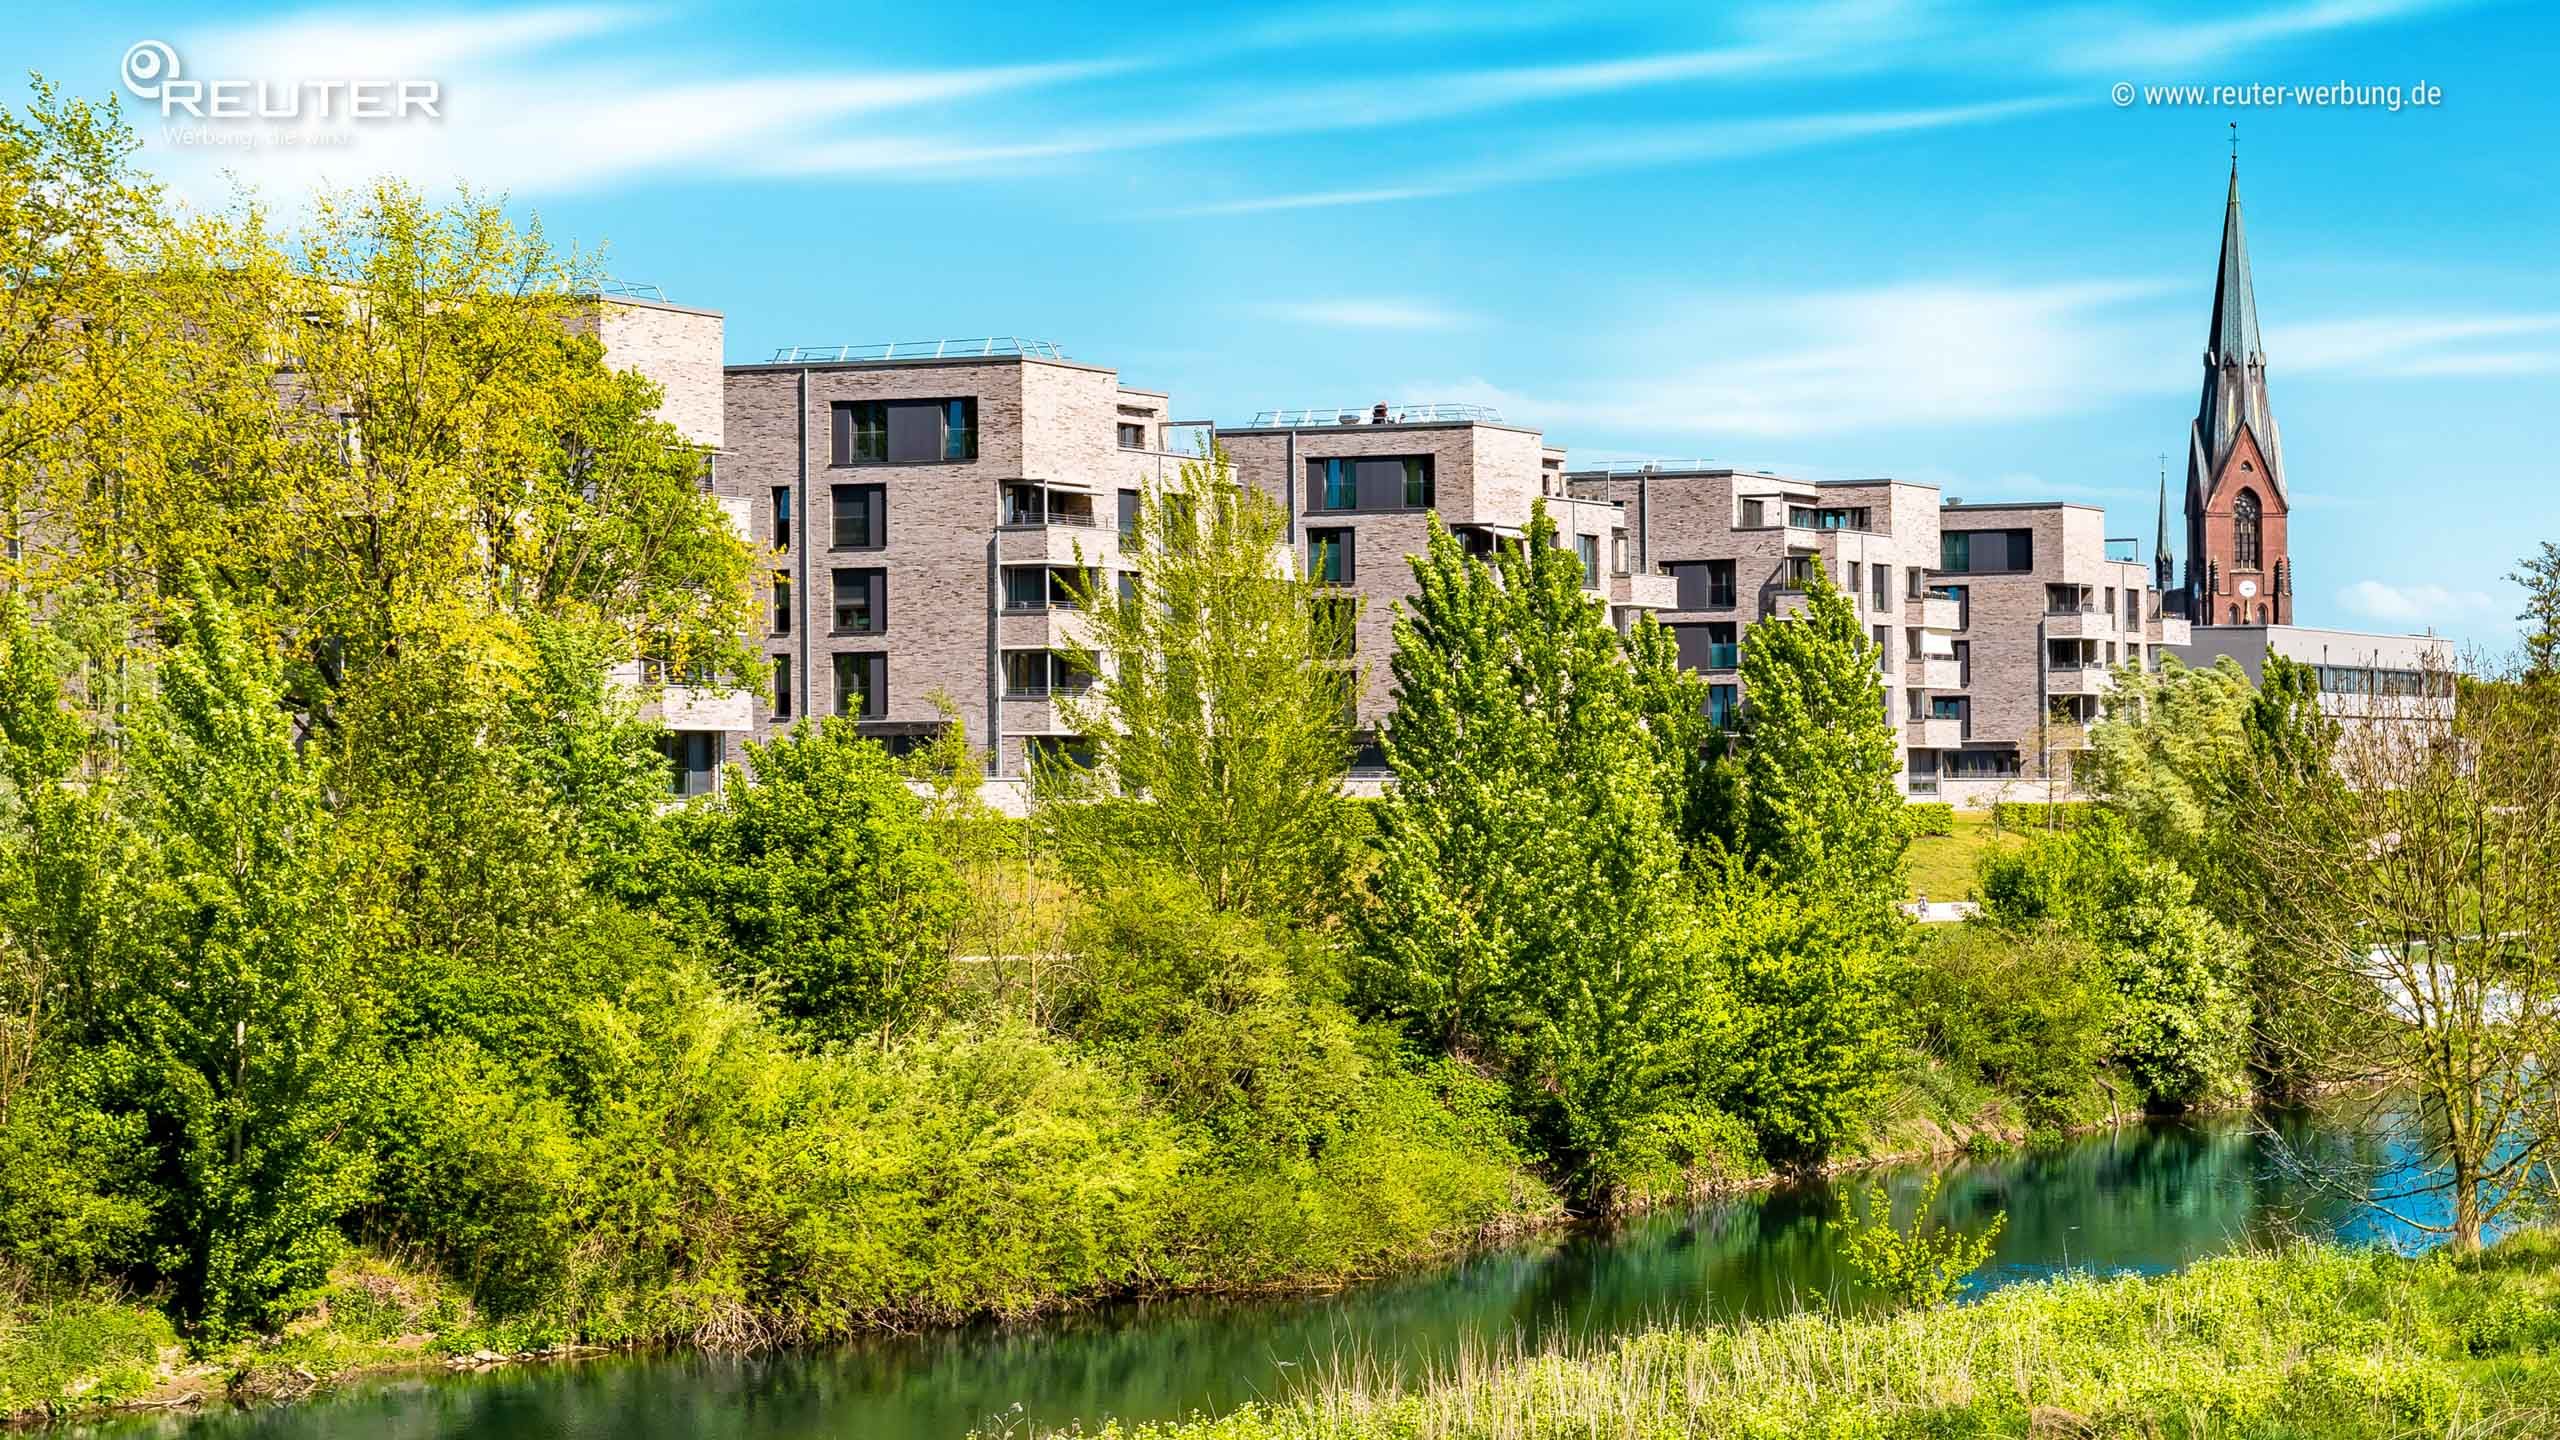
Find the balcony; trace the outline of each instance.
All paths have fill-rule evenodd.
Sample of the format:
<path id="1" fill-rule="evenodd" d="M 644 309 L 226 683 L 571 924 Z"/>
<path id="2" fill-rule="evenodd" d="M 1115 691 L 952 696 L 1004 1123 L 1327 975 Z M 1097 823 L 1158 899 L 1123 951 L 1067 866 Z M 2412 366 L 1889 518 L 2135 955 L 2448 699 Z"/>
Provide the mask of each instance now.
<path id="1" fill-rule="evenodd" d="M 1932 630 L 1953 631 L 1961 627 L 1961 604 L 1954 595 L 1941 591 L 1933 591 L 1926 595 L 1907 599 L 1905 603 L 1904 624 Z"/>
<path id="2" fill-rule="evenodd" d="M 2104 609 L 2089 608 L 2048 609 L 2045 616 L 2045 632 L 2048 637 L 2058 639 L 2081 638 L 2108 638 L 2116 633 L 2114 617 Z"/>
<path id="3" fill-rule="evenodd" d="M 1677 581 L 1671 575 L 1624 573 L 1610 576 L 1609 595 L 1611 603 L 1652 610 L 1673 609 L 1677 599 Z"/>
<path id="4" fill-rule="evenodd" d="M 2051 696 L 2092 696 L 2102 694 L 2109 685 L 2109 669 L 2102 663 L 2086 662 L 2079 664 L 2064 663 L 2049 665 L 2046 676 L 2046 691 Z"/>
<path id="5" fill-rule="evenodd" d="M 1955 691 L 1964 688 L 1962 661 L 1952 656 L 1925 656 L 1906 661 L 1906 686 L 1932 691 Z"/>
<path id="6" fill-rule="evenodd" d="M 656 707 L 658 720 L 670 730 L 742 732 L 753 729 L 754 694 L 744 689 L 721 691 L 691 686 L 669 685 L 663 689 Z"/>
<path id="7" fill-rule="evenodd" d="M 2191 622 L 2187 618 L 2163 614 L 2155 618 L 2150 624 L 2148 638 L 2152 643 L 2175 646 L 2185 646 L 2192 642 Z"/>
<path id="8" fill-rule="evenodd" d="M 1066 566 L 1106 566 L 1117 553 L 1118 533 L 1116 528 L 1069 520 L 1053 520 L 1042 524 L 1005 524 L 998 532 L 999 560 L 1005 564 L 1043 563 Z"/>
<path id="9" fill-rule="evenodd" d="M 1924 716 L 1906 721 L 1904 740 L 1908 748 L 1940 750 L 1957 749 L 1963 744 L 1965 723 L 1961 718 L 1948 716 Z"/>
<path id="10" fill-rule="evenodd" d="M 999 646 L 1004 650 L 1027 649 L 1073 650 L 1090 644 L 1092 618 L 1083 612 L 1067 605 L 1046 608 L 1004 609 L 998 617 Z"/>
<path id="11" fill-rule="evenodd" d="M 1783 588 L 1773 592 L 1770 603 L 1770 618 L 1786 618 L 1799 614 L 1808 608 L 1810 602 L 1809 591 Z"/>

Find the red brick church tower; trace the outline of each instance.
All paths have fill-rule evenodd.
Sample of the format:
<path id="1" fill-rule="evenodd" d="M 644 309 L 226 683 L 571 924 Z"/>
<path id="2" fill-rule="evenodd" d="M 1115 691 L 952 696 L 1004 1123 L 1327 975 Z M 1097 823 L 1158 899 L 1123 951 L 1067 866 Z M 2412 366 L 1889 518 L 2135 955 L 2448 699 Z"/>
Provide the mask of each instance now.
<path id="1" fill-rule="evenodd" d="M 2277 426 L 2270 406 L 2234 160 L 2230 180 L 2199 412 L 2191 429 L 2186 497 L 2189 614 L 2196 624 L 2292 624 L 2294 579 L 2286 542 L 2289 499 Z"/>

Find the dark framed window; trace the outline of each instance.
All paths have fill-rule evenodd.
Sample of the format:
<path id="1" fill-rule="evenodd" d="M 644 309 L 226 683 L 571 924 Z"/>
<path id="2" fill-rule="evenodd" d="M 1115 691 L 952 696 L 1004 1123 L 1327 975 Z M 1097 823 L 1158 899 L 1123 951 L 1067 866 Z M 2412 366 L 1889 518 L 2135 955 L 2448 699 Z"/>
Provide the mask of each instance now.
<path id="1" fill-rule="evenodd" d="M 1678 624 L 1671 627 L 1681 666 L 1694 671 L 1731 670 L 1738 666 L 1737 624 L 1733 622 L 1711 622 L 1702 624 Z"/>
<path id="2" fill-rule="evenodd" d="M 1310 579 L 1320 583 L 1351 584 L 1356 579 L 1355 532 L 1349 529 L 1309 529 L 1308 534 L 1308 572 Z"/>
<path id="3" fill-rule="evenodd" d="M 1436 504 L 1436 470 L 1434 456 L 1350 457 L 1310 458 L 1305 462 L 1306 508 L 1311 512 L 1340 511 L 1381 511 L 1430 508 Z"/>
<path id="4" fill-rule="evenodd" d="M 880 718 L 887 712 L 887 654 L 879 652 L 842 652 L 832 656 L 834 687 L 834 714 L 860 719 Z"/>
<path id="5" fill-rule="evenodd" d="M 1582 566 L 1584 587 L 1591 588 L 1599 586 L 1601 579 L 1599 568 L 1599 539 L 1596 535 L 1582 534 L 1575 537 L 1576 552 Z"/>
<path id="6" fill-rule="evenodd" d="M 1880 611 L 1889 608 L 1891 592 L 1891 567 L 1879 561 L 1871 566 L 1871 608 Z"/>
<path id="7" fill-rule="evenodd" d="M 787 572 L 778 571 L 774 573 L 772 587 L 772 632 L 779 635 L 786 635 L 792 632 L 792 592 L 790 576 Z"/>
<path id="8" fill-rule="evenodd" d="M 1140 490 L 1124 489 L 1118 492 L 1118 531 L 1123 538 L 1134 536 L 1139 528 L 1142 499 Z"/>
<path id="9" fill-rule="evenodd" d="M 1665 567 L 1675 579 L 1675 609 L 1696 610 L 1731 608 L 1736 604 L 1736 563 L 1728 559 L 1672 563 Z"/>
<path id="10" fill-rule="evenodd" d="M 724 737 L 720 732 L 680 731 L 663 734 L 658 742 L 661 755 L 668 761 L 670 768 L 670 789 L 675 795 L 687 797 L 710 793 L 716 787 L 717 773 L 723 758 Z"/>
<path id="11" fill-rule="evenodd" d="M 956 398 L 839 402 L 833 406 L 832 458 L 835 465 L 886 463 L 943 463 L 975 460 L 978 454 L 977 401 L 973 396 Z"/>
<path id="12" fill-rule="evenodd" d="M 792 714 L 791 657 L 787 652 L 772 656 L 774 678 L 770 711 L 772 718 L 778 721 L 788 721 Z"/>
<path id="13" fill-rule="evenodd" d="M 1732 730 L 1739 724 L 1739 686 L 1734 684 L 1710 685 L 1707 712 L 1712 725 L 1721 730 Z"/>
<path id="14" fill-rule="evenodd" d="M 1039 699 L 1055 694 L 1078 694 L 1089 687 L 1092 677 L 1065 655 L 1044 649 L 1006 651 L 1003 655 L 1004 694 L 1009 698 Z"/>
<path id="15" fill-rule="evenodd" d="M 1941 570 L 1968 573 L 2014 573 L 2033 569 L 2033 531 L 2026 529 L 1943 532 L 1941 539 Z"/>
<path id="16" fill-rule="evenodd" d="M 1357 622 L 1360 611 L 1359 600 L 1351 597 L 1329 597 L 1316 600 L 1314 617 L 1319 647 L 1329 658 L 1352 659 L 1357 654 Z"/>
<path id="17" fill-rule="evenodd" d="M 833 437 L 832 456 L 834 464 L 875 463 L 888 461 L 888 406 L 885 401 L 838 403 L 833 408 Z"/>
<path id="18" fill-rule="evenodd" d="M 2262 546 L 2262 513 L 2260 503 L 2252 490 L 2243 488 L 2236 497 L 2233 510 L 2234 528 L 2233 552 L 2235 565 L 2241 568 L 2256 568 L 2261 564 Z"/>
<path id="19" fill-rule="evenodd" d="M 792 491 L 788 486 L 778 486 L 771 489 L 771 502 L 773 522 L 772 544 L 776 550 L 786 551 L 790 548 L 792 525 L 791 501 Z"/>
<path id="20" fill-rule="evenodd" d="M 885 632 L 887 616 L 886 570 L 878 568 L 839 568 L 833 571 L 834 632 L 840 634 L 877 634 Z"/>
<path id="21" fill-rule="evenodd" d="M 1138 572 L 1129 570 L 1116 571 L 1116 591 L 1118 599 L 1124 603 L 1133 601 L 1137 598 Z"/>
<path id="22" fill-rule="evenodd" d="M 883 547 L 886 542 L 885 507 L 886 487 L 879 484 L 838 484 L 831 487 L 832 546 L 839 549 L 869 549 Z"/>
<path id="23" fill-rule="evenodd" d="M 1117 425 L 1118 443 L 1121 449 L 1142 450 L 1146 448 L 1146 427 L 1141 424 L 1123 421 Z"/>

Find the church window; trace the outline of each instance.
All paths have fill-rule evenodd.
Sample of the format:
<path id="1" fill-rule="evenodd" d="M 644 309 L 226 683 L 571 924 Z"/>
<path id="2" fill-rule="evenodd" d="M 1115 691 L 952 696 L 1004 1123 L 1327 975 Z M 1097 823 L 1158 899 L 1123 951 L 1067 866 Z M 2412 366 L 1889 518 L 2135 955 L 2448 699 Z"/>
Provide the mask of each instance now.
<path id="1" fill-rule="evenodd" d="M 2242 613 L 2240 607 L 2235 604 L 2229 607 L 2228 620 L 2230 624 L 2237 625 L 2242 622 Z"/>
<path id="2" fill-rule="evenodd" d="M 2238 566 L 2255 569 L 2261 562 L 2261 512 L 2259 502 L 2253 491 L 2243 489 L 2234 503 L 2234 559 Z"/>
<path id="3" fill-rule="evenodd" d="M 2257 606 L 2256 613 L 2257 622 L 2262 625 L 2269 622 L 2269 608 L 2266 604 L 2262 603 Z"/>

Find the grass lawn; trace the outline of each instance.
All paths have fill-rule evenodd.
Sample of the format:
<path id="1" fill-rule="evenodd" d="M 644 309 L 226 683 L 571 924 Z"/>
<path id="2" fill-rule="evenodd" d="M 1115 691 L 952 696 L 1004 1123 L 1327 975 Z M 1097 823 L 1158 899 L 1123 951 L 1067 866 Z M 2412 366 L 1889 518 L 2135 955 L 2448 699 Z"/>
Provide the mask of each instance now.
<path id="1" fill-rule="evenodd" d="M 1988 810 L 1959 810 L 1954 817 L 1954 834 L 1946 836 L 1924 836 L 1913 839 L 1907 854 L 1910 892 L 1913 899 L 1924 894 L 1934 901 L 1966 899 L 1976 887 L 1977 867 L 1986 855 L 2023 843 L 2017 831 L 1995 834 Z"/>

